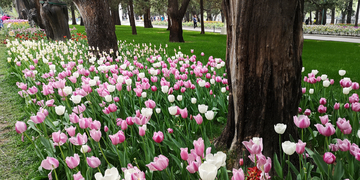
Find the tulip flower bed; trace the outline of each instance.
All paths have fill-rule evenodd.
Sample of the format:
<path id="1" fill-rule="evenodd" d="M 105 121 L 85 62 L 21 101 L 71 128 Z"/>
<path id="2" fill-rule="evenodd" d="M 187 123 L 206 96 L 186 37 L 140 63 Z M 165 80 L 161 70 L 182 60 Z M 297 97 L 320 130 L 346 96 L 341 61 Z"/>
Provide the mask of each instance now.
<path id="1" fill-rule="evenodd" d="M 303 28 L 303 33 L 306 34 L 316 34 L 335 35 L 354 36 L 359 36 L 360 29 L 358 27 L 350 26 L 329 25 L 304 25 Z"/>

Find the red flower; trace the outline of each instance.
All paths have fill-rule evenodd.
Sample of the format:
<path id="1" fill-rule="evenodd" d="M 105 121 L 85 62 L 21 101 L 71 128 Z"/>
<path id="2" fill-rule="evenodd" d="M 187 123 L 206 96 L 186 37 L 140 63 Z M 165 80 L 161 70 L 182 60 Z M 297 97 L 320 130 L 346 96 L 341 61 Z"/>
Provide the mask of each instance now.
<path id="1" fill-rule="evenodd" d="M 247 180 L 260 180 L 261 172 L 261 170 L 260 170 L 255 166 L 251 168 L 248 168 L 247 175 L 248 173 L 247 177 Z"/>

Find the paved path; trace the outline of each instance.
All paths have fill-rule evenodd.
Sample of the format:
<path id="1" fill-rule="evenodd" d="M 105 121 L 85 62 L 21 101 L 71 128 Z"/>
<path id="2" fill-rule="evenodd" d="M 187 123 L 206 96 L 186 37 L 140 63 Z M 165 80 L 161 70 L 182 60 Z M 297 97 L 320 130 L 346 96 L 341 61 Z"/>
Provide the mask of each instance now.
<path id="1" fill-rule="evenodd" d="M 329 41 L 347 42 L 352 43 L 360 43 L 360 37 L 350 36 L 343 36 L 325 35 L 308 34 L 304 34 L 304 39 L 314 40 Z M 201 28 L 199 27 L 195 28 L 195 29 L 192 27 L 183 27 L 183 30 L 197 31 L 201 32 Z M 205 29 L 205 32 L 211 32 L 220 33 L 221 31 L 221 29 Z M 155 28 L 167 28 L 167 26 L 155 25 L 152 26 Z M 137 21 L 136 24 L 136 26 L 142 26 L 143 28 L 143 22 Z M 122 25 L 129 25 L 129 22 L 127 21 L 121 21 Z"/>

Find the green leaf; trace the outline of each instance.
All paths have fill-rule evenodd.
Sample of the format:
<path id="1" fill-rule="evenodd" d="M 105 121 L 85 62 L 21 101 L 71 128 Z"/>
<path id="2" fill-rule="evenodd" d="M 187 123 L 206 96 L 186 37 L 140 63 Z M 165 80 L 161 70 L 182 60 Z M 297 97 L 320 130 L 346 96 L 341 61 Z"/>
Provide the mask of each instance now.
<path id="1" fill-rule="evenodd" d="M 344 173 L 344 169 L 341 162 L 337 162 L 336 167 L 335 165 L 335 170 L 333 178 L 333 180 L 339 180 L 343 177 Z"/>
<path id="2" fill-rule="evenodd" d="M 170 153 L 169 155 L 170 155 L 179 167 L 179 169 L 182 169 L 181 165 L 181 161 L 174 155 Z"/>
<path id="3" fill-rule="evenodd" d="M 38 176 L 31 179 L 32 180 L 43 180 L 44 178 L 44 180 L 49 178 L 46 176 Z"/>
<path id="4" fill-rule="evenodd" d="M 322 157 L 316 152 L 314 152 L 307 148 L 305 148 L 308 153 L 313 159 L 317 165 L 319 170 L 324 174 L 326 174 L 326 176 L 328 175 L 327 171 L 327 167 L 328 165 L 324 162 Z"/>
<path id="5" fill-rule="evenodd" d="M 286 161 L 287 163 L 288 164 L 295 174 L 295 175 L 299 175 L 300 174 L 296 167 L 289 161 L 288 160 Z"/>
<path id="6" fill-rule="evenodd" d="M 221 178 L 218 179 L 224 179 L 225 180 L 229 179 L 227 171 L 228 170 L 224 167 L 222 167 L 220 168 Z"/>
<path id="7" fill-rule="evenodd" d="M 278 160 L 276 153 L 275 152 L 273 160 L 274 164 L 274 167 L 276 172 L 281 179 L 283 179 L 283 173 L 282 168 Z"/>
<path id="8" fill-rule="evenodd" d="M 55 149 L 54 147 L 50 142 L 49 140 L 42 136 L 40 136 L 40 140 L 43 145 L 45 146 L 45 150 L 48 152 L 48 156 L 52 156 L 53 154 L 54 151 L 55 153 Z"/>

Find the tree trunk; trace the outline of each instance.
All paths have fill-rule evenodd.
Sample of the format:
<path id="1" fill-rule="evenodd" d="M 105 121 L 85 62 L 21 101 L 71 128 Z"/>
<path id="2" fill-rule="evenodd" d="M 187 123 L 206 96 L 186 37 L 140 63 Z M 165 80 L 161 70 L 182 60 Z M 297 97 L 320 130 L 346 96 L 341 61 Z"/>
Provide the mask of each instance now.
<path id="1" fill-rule="evenodd" d="M 315 12 L 315 16 L 316 22 L 313 24 L 317 25 L 319 21 L 319 17 L 317 9 Z"/>
<path id="2" fill-rule="evenodd" d="M 206 17 L 207 21 L 212 21 L 212 16 L 210 12 L 211 11 L 207 11 L 207 19 Z"/>
<path id="3" fill-rule="evenodd" d="M 171 25 L 169 29 L 170 29 L 170 36 L 169 38 L 170 42 L 184 42 L 184 40 L 182 34 L 182 18 L 183 18 L 190 0 L 183 0 L 181 4 L 181 6 L 179 9 L 179 5 L 178 0 L 169 0 L 168 3 L 168 14 L 170 19 Z"/>
<path id="4" fill-rule="evenodd" d="M 351 19 L 353 8 L 352 10 L 353 0 L 349 0 L 349 4 L 347 10 L 347 18 L 346 22 L 347 24 L 351 24 Z"/>
<path id="5" fill-rule="evenodd" d="M 119 7 L 117 6 L 113 7 L 111 7 L 111 16 L 114 23 L 114 25 L 121 25 L 121 23 L 119 15 Z"/>
<path id="6" fill-rule="evenodd" d="M 283 136 L 285 141 L 289 139 L 289 132 L 297 142 L 297 129 L 293 122 L 293 116 L 297 114 L 301 95 L 301 74 L 302 62 L 301 58 L 303 41 L 302 30 L 304 0 L 291 0 L 286 2 L 279 0 L 261 0 L 243 1 L 240 3 L 236 0 L 224 0 L 224 9 L 227 25 L 227 38 L 226 63 L 228 75 L 229 88 L 229 100 L 227 124 L 221 135 L 215 142 L 216 147 L 227 147 L 238 156 L 235 162 L 235 168 L 239 168 L 238 159 L 242 156 L 242 152 L 248 153 L 242 143 L 244 141 L 248 141 L 253 137 L 263 137 L 263 154 L 272 158 L 275 153 L 279 154 L 278 134 L 274 131 L 274 124 L 281 123 L 287 124 L 287 130 Z M 281 9 L 283 13 L 278 13 L 272 9 Z M 297 159 L 297 155 L 293 155 L 291 159 Z"/>
<path id="7" fill-rule="evenodd" d="M 171 18 L 172 17 L 168 16 L 168 21 L 167 19 L 168 25 L 167 30 L 169 30 L 170 32 L 171 24 Z"/>
<path id="8" fill-rule="evenodd" d="M 150 11 L 150 2 L 148 6 L 147 5 L 145 9 L 144 20 L 144 28 L 153 28 L 151 20 Z M 148 3 L 149 0 L 147 0 Z"/>
<path id="9" fill-rule="evenodd" d="M 45 25 L 45 31 L 48 38 L 55 40 L 63 40 L 71 38 L 68 21 L 68 12 L 67 8 L 65 4 L 57 0 L 51 0 L 47 1 L 43 1 L 43 4 L 40 5 L 40 12 L 41 18 L 42 20 Z"/>
<path id="10" fill-rule="evenodd" d="M 331 9 L 331 14 L 332 12 L 331 17 L 331 24 L 335 24 L 335 7 Z"/>
<path id="11" fill-rule="evenodd" d="M 111 48 L 114 52 L 118 51 L 117 40 L 115 32 L 115 26 L 111 20 L 109 6 L 108 1 L 88 0 L 73 0 L 78 9 L 83 19 L 88 40 L 89 47 L 99 48 L 98 54 L 104 52 L 110 53 Z"/>
<path id="12" fill-rule="evenodd" d="M 360 0 L 358 0 L 357 9 L 356 10 L 355 23 L 355 27 L 359 26 L 358 25 L 358 21 L 359 11 Z"/>
<path id="13" fill-rule="evenodd" d="M 14 4 L 18 13 L 19 20 L 20 19 L 27 19 L 28 10 L 30 9 L 29 6 L 29 2 L 28 4 L 27 0 L 17 0 L 13 2 L 15 3 Z"/>
<path id="14" fill-rule="evenodd" d="M 136 25 L 135 22 L 133 8 L 133 0 L 129 0 L 129 7 L 128 5 L 129 11 L 128 9 L 129 16 L 130 24 L 132 28 L 132 33 L 133 35 L 137 35 Z"/>
<path id="15" fill-rule="evenodd" d="M 322 16 L 322 20 L 321 23 L 322 25 L 326 25 L 326 20 L 327 18 L 326 13 L 327 9 L 326 8 L 321 12 Z"/>
<path id="16" fill-rule="evenodd" d="M 309 24 L 312 25 L 313 24 L 312 21 L 312 12 L 310 10 L 310 20 Z"/>
<path id="17" fill-rule="evenodd" d="M 71 8 L 70 6 L 71 10 L 72 21 L 72 25 L 77 25 L 76 20 L 75 13 L 75 9 L 73 4 L 71 2 Z"/>
<path id="18" fill-rule="evenodd" d="M 346 10 L 345 12 L 345 10 L 341 12 L 342 16 L 341 21 L 341 23 L 345 23 Z"/>
<path id="19" fill-rule="evenodd" d="M 201 30 L 200 34 L 205 34 L 204 27 L 204 23 L 203 18 L 204 20 L 203 11 L 204 11 L 203 4 L 203 0 L 200 0 L 200 13 L 202 21 L 201 22 Z"/>
<path id="20" fill-rule="evenodd" d="M 84 22 L 82 17 L 80 17 L 80 25 L 83 26 L 84 26 Z"/>
<path id="21" fill-rule="evenodd" d="M 190 13 L 191 12 L 187 11 L 185 16 L 185 20 L 186 22 L 190 22 L 190 18 L 189 15 L 190 17 Z"/>

